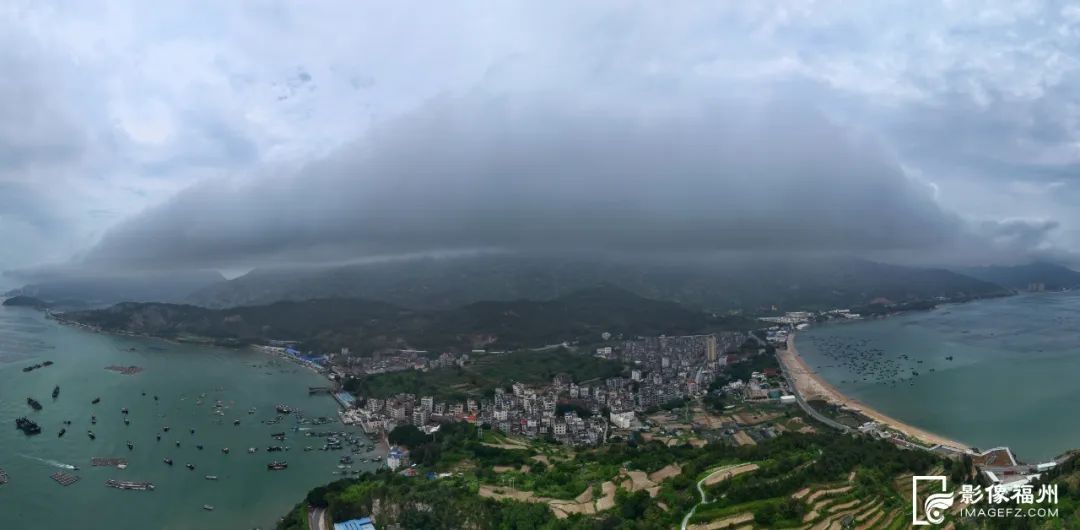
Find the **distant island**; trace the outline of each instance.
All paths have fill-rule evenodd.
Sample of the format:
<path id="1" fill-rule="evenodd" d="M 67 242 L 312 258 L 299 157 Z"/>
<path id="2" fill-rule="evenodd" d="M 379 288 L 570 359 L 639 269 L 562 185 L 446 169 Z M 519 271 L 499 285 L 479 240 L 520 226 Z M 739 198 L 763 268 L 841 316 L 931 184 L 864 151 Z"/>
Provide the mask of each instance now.
<path id="1" fill-rule="evenodd" d="M 18 295 L 5 299 L 1 305 L 9 307 L 28 307 L 41 310 L 49 308 L 51 305 L 43 300 L 30 296 Z"/>

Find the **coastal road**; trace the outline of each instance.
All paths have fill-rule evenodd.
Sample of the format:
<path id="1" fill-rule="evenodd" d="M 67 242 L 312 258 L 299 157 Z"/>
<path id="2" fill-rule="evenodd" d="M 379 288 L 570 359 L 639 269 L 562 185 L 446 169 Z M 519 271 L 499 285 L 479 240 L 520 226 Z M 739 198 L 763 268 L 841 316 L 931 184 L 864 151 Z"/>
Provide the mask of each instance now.
<path id="1" fill-rule="evenodd" d="M 308 525 L 311 530 L 329 530 L 329 529 L 326 523 L 325 508 L 310 507 L 308 515 Z"/>
<path id="2" fill-rule="evenodd" d="M 849 432 L 851 428 L 827 417 L 815 409 L 806 402 L 794 383 L 794 379 L 789 368 L 781 355 L 776 355 L 777 360 L 789 388 L 795 397 L 799 406 L 809 415 L 820 422 L 826 425 L 839 430 L 845 433 Z"/>

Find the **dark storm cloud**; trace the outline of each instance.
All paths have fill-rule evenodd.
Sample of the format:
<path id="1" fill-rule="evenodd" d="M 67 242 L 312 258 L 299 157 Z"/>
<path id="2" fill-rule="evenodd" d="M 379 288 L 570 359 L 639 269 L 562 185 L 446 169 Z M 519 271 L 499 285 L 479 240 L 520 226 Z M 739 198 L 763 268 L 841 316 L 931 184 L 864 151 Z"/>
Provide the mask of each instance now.
<path id="1" fill-rule="evenodd" d="M 869 251 L 937 247 L 961 235 L 961 221 L 937 206 L 928 187 L 910 179 L 874 141 L 837 126 L 805 107 L 790 104 L 748 105 L 732 102 L 660 112 L 620 106 L 585 105 L 548 98 L 475 97 L 441 98 L 404 117 L 375 128 L 365 139 L 293 174 L 202 184 L 112 229 L 84 260 L 89 265 L 155 267 L 164 265 L 221 266 L 256 263 L 268 259 L 300 261 L 457 249 L 703 252 L 718 250 L 790 250 Z"/>

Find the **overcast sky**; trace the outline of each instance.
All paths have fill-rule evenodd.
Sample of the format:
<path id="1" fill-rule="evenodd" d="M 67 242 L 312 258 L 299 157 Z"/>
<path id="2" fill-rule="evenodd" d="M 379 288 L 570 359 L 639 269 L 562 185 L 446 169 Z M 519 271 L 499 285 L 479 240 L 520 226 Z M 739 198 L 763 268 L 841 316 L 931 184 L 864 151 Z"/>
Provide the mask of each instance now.
<path id="1" fill-rule="evenodd" d="M 1080 180 L 1080 8 L 1044 2 L 558 2 L 424 3 L 288 2 L 35 2 L 4 2 L 0 14 L 0 271 L 29 271 L 55 265 L 106 269 L 202 267 L 236 271 L 268 263 L 302 263 L 438 251 L 548 249 L 669 252 L 777 249 L 848 252 L 893 261 L 936 263 L 991 263 L 1050 257 L 1080 266 Z"/>

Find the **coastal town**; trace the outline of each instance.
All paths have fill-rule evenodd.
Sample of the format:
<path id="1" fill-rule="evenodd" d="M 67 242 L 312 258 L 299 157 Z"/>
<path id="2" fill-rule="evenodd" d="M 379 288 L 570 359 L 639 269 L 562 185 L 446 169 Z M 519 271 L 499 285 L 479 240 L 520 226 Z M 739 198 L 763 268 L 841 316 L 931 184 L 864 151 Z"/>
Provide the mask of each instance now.
<path id="1" fill-rule="evenodd" d="M 795 333 L 818 323 L 859 320 L 864 317 L 845 308 L 818 312 L 797 311 L 760 319 L 767 327 L 753 333 L 729 332 L 682 336 L 639 337 L 631 340 L 613 340 L 606 333 L 599 345 L 579 354 L 625 364 L 628 374 L 581 382 L 564 372 L 539 385 L 519 382 L 461 399 L 443 399 L 430 395 L 402 392 L 389 396 L 354 395 L 338 387 L 332 394 L 341 406 L 341 422 L 361 427 L 369 436 L 382 438 L 399 426 L 410 425 L 430 436 L 446 422 L 465 422 L 525 440 L 550 440 L 575 448 L 634 438 L 700 445 L 715 442 L 737 445 L 753 444 L 790 430 L 813 432 L 815 427 L 794 410 L 838 430 L 884 439 L 904 449 L 930 451 L 952 459 L 968 457 L 992 483 L 1011 490 L 1029 484 L 1058 462 L 1023 464 L 1006 446 L 981 450 L 897 420 L 843 395 L 806 364 L 795 347 Z M 413 349 L 358 357 L 347 349 L 328 355 L 305 355 L 286 342 L 261 347 L 318 370 L 337 385 L 346 379 L 413 370 L 421 372 L 465 367 L 487 356 L 509 355 L 502 351 L 444 352 L 436 355 Z M 410 463 L 405 447 L 388 447 L 386 463 L 393 470 Z M 764 365 L 760 370 L 740 370 L 738 366 Z M 710 401 L 723 404 L 714 408 L 702 405 Z"/>

